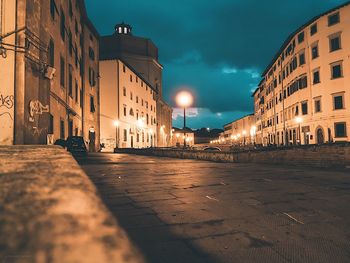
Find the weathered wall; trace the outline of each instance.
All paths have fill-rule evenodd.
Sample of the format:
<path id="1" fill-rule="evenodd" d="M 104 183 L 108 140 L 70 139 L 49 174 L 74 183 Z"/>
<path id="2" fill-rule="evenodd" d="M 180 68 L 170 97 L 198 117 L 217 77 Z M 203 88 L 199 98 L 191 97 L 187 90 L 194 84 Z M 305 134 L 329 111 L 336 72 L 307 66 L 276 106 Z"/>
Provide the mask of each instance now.
<path id="1" fill-rule="evenodd" d="M 143 262 L 142 258 L 133 247 L 125 233 L 117 224 L 100 199 L 94 186 L 69 153 L 59 147 L 51 146 L 0 146 L 0 248 L 0 262 L 87 262 L 125 262 Z"/>
<path id="2" fill-rule="evenodd" d="M 142 155 L 146 155 L 190 159 L 195 159 L 219 162 L 253 163 L 269 164 L 292 165 L 311 167 L 323 167 L 346 168 L 350 168 L 350 144 L 346 143 L 347 144 L 313 146 L 295 147 L 276 149 L 271 150 L 267 149 L 250 151 L 234 152 L 219 152 L 197 151 L 170 149 L 151 149 L 131 150 L 133 149 L 118 150 L 118 152 L 133 153 Z"/>
<path id="3" fill-rule="evenodd" d="M 7 50 L 0 50 L 0 145 L 9 145 L 13 144 L 14 126 L 14 83 L 15 55 L 13 51 Z M 2 36 L 10 32 L 15 30 L 16 8 L 16 1 L 5 1 L 3 6 L 0 7 L 0 35 Z M 15 45 L 15 34 L 13 34 L 3 39 L 3 43 Z"/>

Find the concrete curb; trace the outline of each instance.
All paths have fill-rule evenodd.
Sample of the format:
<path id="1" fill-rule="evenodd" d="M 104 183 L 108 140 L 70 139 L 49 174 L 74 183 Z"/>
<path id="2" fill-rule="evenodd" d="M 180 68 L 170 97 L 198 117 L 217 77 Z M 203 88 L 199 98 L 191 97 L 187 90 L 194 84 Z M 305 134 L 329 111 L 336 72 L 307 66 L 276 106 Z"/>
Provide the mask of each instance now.
<path id="1" fill-rule="evenodd" d="M 53 146 L 13 146 L 0 148 L 0 262 L 109 262 L 143 262 L 141 255 L 133 246 L 124 232 L 118 225 L 98 196 L 96 188 L 69 153 L 59 147 Z"/>

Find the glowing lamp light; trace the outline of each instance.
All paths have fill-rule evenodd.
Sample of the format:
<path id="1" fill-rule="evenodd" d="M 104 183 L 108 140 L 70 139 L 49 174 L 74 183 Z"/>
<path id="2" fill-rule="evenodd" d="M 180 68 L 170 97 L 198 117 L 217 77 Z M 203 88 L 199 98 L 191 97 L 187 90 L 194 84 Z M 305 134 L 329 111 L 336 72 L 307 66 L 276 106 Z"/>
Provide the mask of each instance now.
<path id="1" fill-rule="evenodd" d="M 300 117 L 296 117 L 295 119 L 296 123 L 301 124 L 303 121 L 304 120 Z"/>
<path id="2" fill-rule="evenodd" d="M 119 127 L 120 124 L 118 120 L 114 120 L 116 121 L 113 121 L 113 125 L 116 127 Z"/>
<path id="3" fill-rule="evenodd" d="M 256 126 L 252 126 L 250 132 L 251 136 L 254 136 L 256 133 L 256 128 L 257 130 Z"/>
<path id="4" fill-rule="evenodd" d="M 244 137 L 247 133 L 245 130 L 244 130 L 242 133 Z"/>
<path id="5" fill-rule="evenodd" d="M 193 101 L 193 97 L 191 93 L 187 91 L 182 91 L 178 93 L 176 97 L 176 101 L 179 107 L 186 108 L 192 105 Z"/>
<path id="6" fill-rule="evenodd" d="M 144 121 L 142 119 L 138 119 L 140 120 L 137 120 L 137 125 L 139 128 L 143 128 L 144 126 Z"/>

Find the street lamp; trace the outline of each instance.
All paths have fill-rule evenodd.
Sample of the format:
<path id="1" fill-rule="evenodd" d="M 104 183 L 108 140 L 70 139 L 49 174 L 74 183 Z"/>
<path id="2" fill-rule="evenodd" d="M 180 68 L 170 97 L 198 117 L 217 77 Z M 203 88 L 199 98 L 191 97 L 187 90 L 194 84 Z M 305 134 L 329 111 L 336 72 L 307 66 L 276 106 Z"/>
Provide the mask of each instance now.
<path id="1" fill-rule="evenodd" d="M 246 145 L 246 135 L 247 133 L 244 129 L 242 132 L 244 140 L 244 145 Z"/>
<path id="2" fill-rule="evenodd" d="M 116 148 L 119 148 L 119 128 L 120 124 L 118 120 L 114 120 L 116 121 L 113 121 L 113 125 L 115 126 L 116 130 Z"/>
<path id="3" fill-rule="evenodd" d="M 299 123 L 299 145 L 301 145 L 301 124 L 303 121 L 303 119 L 302 118 L 298 116 L 298 117 L 295 118 L 295 121 L 298 125 Z"/>
<path id="4" fill-rule="evenodd" d="M 187 137 L 186 136 L 186 108 L 187 108 L 192 105 L 193 101 L 193 97 L 191 93 L 187 91 L 180 91 L 176 96 L 176 103 L 181 107 L 184 109 L 184 128 L 183 126 L 184 132 L 184 137 Z M 184 148 L 186 148 L 186 139 L 184 138 Z"/>
<path id="5" fill-rule="evenodd" d="M 254 141 L 254 144 L 256 143 L 255 140 L 256 141 L 255 137 L 256 135 L 256 131 L 257 129 L 255 125 L 253 125 L 250 130 L 250 133 L 252 141 Z"/>

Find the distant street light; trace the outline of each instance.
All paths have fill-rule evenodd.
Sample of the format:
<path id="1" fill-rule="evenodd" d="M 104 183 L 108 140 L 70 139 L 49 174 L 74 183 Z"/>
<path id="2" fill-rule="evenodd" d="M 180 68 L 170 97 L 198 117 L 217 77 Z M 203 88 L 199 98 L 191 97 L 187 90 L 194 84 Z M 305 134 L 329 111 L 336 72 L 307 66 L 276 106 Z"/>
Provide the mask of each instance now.
<path id="1" fill-rule="evenodd" d="M 252 139 L 254 140 L 254 145 L 256 142 L 256 137 L 255 139 L 256 133 L 256 131 L 257 129 L 255 125 L 253 125 L 250 130 L 250 134 Z"/>
<path id="2" fill-rule="evenodd" d="M 113 121 L 113 125 L 115 126 L 116 130 L 116 148 L 119 148 L 119 128 L 120 124 L 118 120 L 114 120 L 116 121 Z"/>
<path id="3" fill-rule="evenodd" d="M 295 120 L 296 123 L 299 124 L 299 145 L 301 145 L 301 125 L 303 121 L 304 120 L 300 117 L 296 117 Z"/>
<path id="4" fill-rule="evenodd" d="M 244 129 L 242 133 L 243 134 L 244 142 L 243 140 L 245 146 L 246 144 L 246 135 L 247 133 Z"/>
<path id="5" fill-rule="evenodd" d="M 184 133 L 184 148 L 186 148 L 186 108 L 190 107 L 192 105 L 193 101 L 193 97 L 191 93 L 187 91 L 180 91 L 176 96 L 176 102 L 178 105 L 180 107 L 184 109 L 184 127 L 183 125 Z"/>

